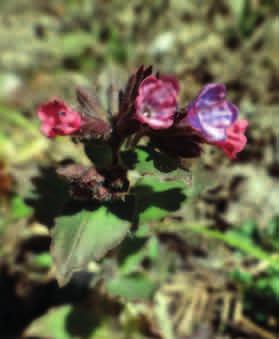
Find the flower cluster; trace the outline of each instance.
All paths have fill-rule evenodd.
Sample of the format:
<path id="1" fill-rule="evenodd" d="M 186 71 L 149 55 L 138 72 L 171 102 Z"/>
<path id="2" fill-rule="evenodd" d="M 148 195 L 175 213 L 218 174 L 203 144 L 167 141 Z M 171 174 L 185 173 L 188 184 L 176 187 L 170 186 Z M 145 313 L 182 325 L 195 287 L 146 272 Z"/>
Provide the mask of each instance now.
<path id="1" fill-rule="evenodd" d="M 237 107 L 225 99 L 226 95 L 226 90 L 224 85 L 215 83 L 206 85 L 192 102 L 185 109 L 178 111 L 178 105 L 177 100 L 179 88 L 175 79 L 169 78 L 157 78 L 153 76 L 149 76 L 144 80 L 140 86 L 138 96 L 136 100 L 136 106 L 135 117 L 141 122 L 147 124 L 150 128 L 158 130 L 168 129 L 172 126 L 172 130 L 184 128 L 185 135 L 189 132 L 189 128 L 193 129 L 203 140 L 202 141 L 216 146 L 224 150 L 225 154 L 232 159 L 236 157 L 236 154 L 243 150 L 246 144 L 247 140 L 244 134 L 248 124 L 247 120 L 242 119 L 238 119 L 239 111 Z M 179 119 L 175 118 L 180 115 Z"/>
<path id="2" fill-rule="evenodd" d="M 79 111 L 74 110 L 62 101 L 56 98 L 40 106 L 38 110 L 38 116 L 41 121 L 41 130 L 43 134 L 50 138 L 60 135 L 70 135 L 88 144 L 88 140 L 92 143 L 98 139 L 110 146 L 113 154 L 112 158 L 111 169 L 119 168 L 119 151 L 124 142 L 128 140 L 130 145 L 136 145 L 142 136 L 148 136 L 154 146 L 174 157 L 196 157 L 200 155 L 203 144 L 207 143 L 223 150 L 226 155 L 232 159 L 236 158 L 237 154 L 243 150 L 247 142 L 245 131 L 248 125 L 247 119 L 239 119 L 239 109 L 226 99 L 226 90 L 223 84 L 214 83 L 204 86 L 195 99 L 188 106 L 180 108 L 178 100 L 179 96 L 179 85 L 177 79 L 171 76 L 161 76 L 152 74 L 152 67 L 145 68 L 141 66 L 129 79 L 125 88 L 119 92 L 118 112 L 106 119 L 97 113 L 102 110 L 82 89 L 77 89 L 77 99 L 81 106 Z M 105 189 L 110 191 L 109 186 Z"/>

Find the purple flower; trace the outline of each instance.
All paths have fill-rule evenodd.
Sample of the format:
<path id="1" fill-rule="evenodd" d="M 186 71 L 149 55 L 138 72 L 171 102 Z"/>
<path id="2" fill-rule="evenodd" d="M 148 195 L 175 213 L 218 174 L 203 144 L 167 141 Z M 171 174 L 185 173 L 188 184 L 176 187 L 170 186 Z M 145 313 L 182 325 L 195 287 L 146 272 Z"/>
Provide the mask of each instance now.
<path id="1" fill-rule="evenodd" d="M 37 112 L 38 116 L 41 121 L 41 132 L 46 136 L 50 138 L 54 137 L 58 135 L 62 136 L 66 135 L 70 135 L 79 130 L 83 123 L 80 113 L 73 110 L 67 105 L 59 99 L 54 98 L 54 99 L 48 102 L 43 104 L 39 107 Z"/>
<path id="2" fill-rule="evenodd" d="M 214 83 L 205 86 L 199 94 L 187 108 L 187 116 L 181 122 L 185 122 L 200 133 L 208 142 L 215 142 L 224 141 L 226 138 L 226 131 L 237 119 L 239 112 L 236 106 L 225 100 L 226 92 L 225 86 L 222 84 L 214 84 Z"/>
<path id="3" fill-rule="evenodd" d="M 142 123 L 146 124 L 153 129 L 157 129 L 157 130 L 169 128 L 173 123 L 175 114 L 177 107 L 177 100 L 179 89 L 178 83 L 176 79 L 170 76 L 166 76 L 158 78 L 152 75 L 151 75 L 143 80 L 139 88 L 138 94 L 135 105 L 136 107 L 135 118 Z"/>

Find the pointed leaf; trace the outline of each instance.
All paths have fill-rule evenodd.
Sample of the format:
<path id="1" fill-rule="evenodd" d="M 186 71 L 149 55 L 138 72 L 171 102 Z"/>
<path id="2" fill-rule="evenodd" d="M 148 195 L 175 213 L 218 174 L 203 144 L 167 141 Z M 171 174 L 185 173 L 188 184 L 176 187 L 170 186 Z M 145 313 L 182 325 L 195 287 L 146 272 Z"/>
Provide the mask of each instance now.
<path id="1" fill-rule="evenodd" d="M 57 278 L 61 286 L 68 282 L 75 271 L 85 269 L 90 261 L 101 259 L 105 254 L 119 243 L 125 236 L 129 229 L 129 222 L 118 217 L 110 212 L 106 207 L 103 206 L 93 211 L 84 210 L 74 215 L 60 217 L 56 219 L 56 224 L 53 233 L 53 239 L 51 251 L 54 258 L 57 271 Z"/>
<path id="2" fill-rule="evenodd" d="M 66 339 L 71 339 L 71 334 L 67 332 L 67 328 L 65 325 L 68 316 L 71 311 L 72 307 L 68 305 L 65 306 L 63 306 L 56 308 L 52 309 L 48 312 L 42 316 L 37 319 L 35 319 L 25 332 L 25 337 L 38 337 L 44 334 L 44 336 L 49 338 Z"/>

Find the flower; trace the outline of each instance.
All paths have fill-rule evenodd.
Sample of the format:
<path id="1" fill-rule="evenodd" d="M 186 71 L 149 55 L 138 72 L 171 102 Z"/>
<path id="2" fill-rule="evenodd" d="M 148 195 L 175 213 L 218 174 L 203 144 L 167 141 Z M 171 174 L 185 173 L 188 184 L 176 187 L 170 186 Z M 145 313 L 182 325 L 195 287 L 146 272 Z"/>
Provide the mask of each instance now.
<path id="1" fill-rule="evenodd" d="M 224 84 L 217 84 L 213 83 L 205 86 L 194 100 L 190 104 L 187 108 L 187 114 L 185 118 L 183 118 L 180 124 L 188 124 L 200 134 L 205 140 L 207 142 L 223 149 L 227 156 L 233 159 L 238 152 L 242 151 L 246 144 L 247 140 L 244 133 L 248 125 L 247 120 L 238 120 L 239 111 L 237 107 L 225 99 L 226 91 Z"/>
<path id="2" fill-rule="evenodd" d="M 44 104 L 39 107 L 37 112 L 38 116 L 41 121 L 41 132 L 46 136 L 50 138 L 54 137 L 58 135 L 70 135 L 77 131 L 81 128 L 83 122 L 80 114 L 72 109 L 62 101 L 59 99 L 55 98 L 50 101 Z"/>
<path id="3" fill-rule="evenodd" d="M 227 156 L 231 159 L 232 159 L 236 158 L 236 154 L 240 152 L 244 149 L 247 142 L 247 139 L 245 135 L 244 136 L 245 131 L 248 126 L 248 121 L 244 119 L 240 119 L 235 122 L 229 127 L 227 128 L 226 132 L 227 136 L 225 141 L 216 142 L 216 145 L 224 151 Z"/>
<path id="4" fill-rule="evenodd" d="M 153 129 L 157 129 L 157 130 L 169 128 L 173 123 L 175 114 L 177 107 L 177 100 L 179 89 L 177 80 L 170 76 L 166 76 L 158 78 L 153 75 L 150 75 L 143 80 L 139 87 L 138 94 L 136 98 L 135 107 L 136 107 L 135 118 L 142 123 L 146 124 Z"/>

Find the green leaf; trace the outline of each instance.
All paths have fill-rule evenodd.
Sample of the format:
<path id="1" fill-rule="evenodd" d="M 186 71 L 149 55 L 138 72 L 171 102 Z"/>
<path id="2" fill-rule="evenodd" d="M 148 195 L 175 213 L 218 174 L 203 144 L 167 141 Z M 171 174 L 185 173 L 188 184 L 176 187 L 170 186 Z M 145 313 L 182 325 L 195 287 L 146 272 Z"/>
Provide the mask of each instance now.
<path id="1" fill-rule="evenodd" d="M 120 253 L 119 260 L 120 258 L 119 272 L 123 275 L 129 275 L 132 273 L 139 272 L 142 268 L 142 263 L 145 258 L 149 258 L 152 261 L 156 260 L 159 255 L 160 246 L 157 238 L 154 235 L 150 238 L 146 239 L 134 236 L 133 238 L 127 237 L 123 242 L 120 248 L 119 255 Z"/>
<path id="2" fill-rule="evenodd" d="M 128 275 L 135 272 L 139 271 L 142 262 L 146 256 L 146 239 L 134 236 L 132 237 L 127 237 L 122 243 L 120 247 L 118 252 L 119 266 L 119 272 L 123 275 Z"/>
<path id="3" fill-rule="evenodd" d="M 241 236 L 246 237 L 252 239 L 255 234 L 255 233 L 257 230 L 257 224 L 252 220 L 246 220 L 241 226 L 241 227 L 234 229 L 234 232 L 238 233 Z"/>
<path id="4" fill-rule="evenodd" d="M 130 227 L 130 223 L 126 220 L 121 219 L 109 211 L 106 207 L 103 206 L 93 211 L 83 210 L 76 214 L 57 218 L 53 234 L 53 239 L 51 249 L 57 271 L 58 282 L 62 285 L 66 284 L 70 279 L 74 271 L 85 269 L 90 261 L 100 259 L 110 250 L 114 247 L 124 238 Z"/>
<path id="5" fill-rule="evenodd" d="M 243 270 L 237 269 L 230 273 L 232 279 L 245 285 L 249 285 L 252 281 L 253 279 L 252 275 L 248 272 L 247 272 Z"/>
<path id="6" fill-rule="evenodd" d="M 27 329 L 25 334 L 29 337 L 38 337 L 42 335 L 42 334 L 46 337 L 58 339 L 68 339 L 72 338 L 70 332 L 69 334 L 65 325 L 66 319 L 69 314 L 71 310 L 71 306 L 62 306 L 51 310 L 46 314 L 39 318 L 34 321 Z"/>
<path id="7" fill-rule="evenodd" d="M 148 243 L 148 255 L 151 260 L 156 260 L 158 258 L 159 254 L 159 243 L 158 239 L 154 236 L 152 237 L 151 237 Z"/>
<path id="8" fill-rule="evenodd" d="M 33 264 L 37 267 L 41 269 L 49 269 L 51 266 L 53 262 L 52 263 L 52 258 L 50 254 L 47 252 L 36 255 L 32 258 L 32 260 Z"/>
<path id="9" fill-rule="evenodd" d="M 269 222 L 267 226 L 263 229 L 258 229 L 258 235 L 263 246 L 270 250 L 277 252 L 275 253 L 279 252 L 279 216 L 275 215 Z"/>
<path id="10" fill-rule="evenodd" d="M 185 201 L 186 197 L 184 190 L 184 186 L 181 182 L 177 182 L 163 181 L 157 178 L 150 177 L 146 177 L 134 188 L 133 193 L 135 194 L 136 204 L 136 216 L 138 217 L 138 221 L 141 223 L 149 222 L 158 220 L 164 217 L 170 213 L 178 210 L 183 202 Z"/>
<path id="11" fill-rule="evenodd" d="M 264 250 L 253 242 L 249 238 L 245 237 L 237 232 L 232 230 L 224 233 L 217 230 L 213 230 L 203 226 L 187 224 L 185 228 L 197 233 L 203 234 L 204 236 L 222 241 L 226 244 L 246 254 L 269 263 L 271 267 L 275 268 L 279 268 L 279 263 L 277 258 L 275 258 L 269 253 Z"/>
<path id="12" fill-rule="evenodd" d="M 61 339 L 82 338 L 91 338 L 100 324 L 100 315 L 92 314 L 92 310 L 87 309 L 79 307 L 74 308 L 71 306 L 67 305 L 54 308 L 49 311 L 44 315 L 34 320 L 25 332 L 25 336 L 32 337 L 37 337 Z"/>
<path id="13" fill-rule="evenodd" d="M 17 196 L 16 196 L 12 199 L 11 204 L 11 214 L 13 218 L 17 219 L 24 218 L 30 216 L 32 212 L 32 208 L 25 204 L 24 200 L 21 197 Z"/>
<path id="14" fill-rule="evenodd" d="M 145 238 L 150 235 L 150 226 L 149 228 L 148 224 L 141 224 L 134 233 L 135 236 L 139 238 Z"/>
<path id="15" fill-rule="evenodd" d="M 135 275 L 115 278 L 107 283 L 107 288 L 109 293 L 114 296 L 122 297 L 129 300 L 139 300 L 146 299 L 150 298 L 155 289 L 156 285 L 153 281 L 146 277 L 138 274 L 139 275 Z"/>
<path id="16" fill-rule="evenodd" d="M 140 265 L 144 258 L 145 258 L 146 254 L 145 248 L 127 256 L 119 268 L 120 271 L 122 275 L 125 275 L 136 272 L 139 268 Z"/>
<path id="17" fill-rule="evenodd" d="M 122 159 L 126 166 L 130 169 L 134 169 L 142 175 L 152 175 L 159 176 L 162 178 L 170 180 L 175 180 L 188 181 L 190 176 L 191 175 L 189 171 L 180 167 L 179 161 L 158 150 L 156 150 L 150 145 L 146 146 L 140 146 L 134 149 L 135 150 L 123 151 L 121 154 Z"/>

